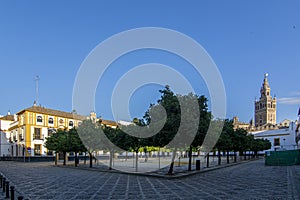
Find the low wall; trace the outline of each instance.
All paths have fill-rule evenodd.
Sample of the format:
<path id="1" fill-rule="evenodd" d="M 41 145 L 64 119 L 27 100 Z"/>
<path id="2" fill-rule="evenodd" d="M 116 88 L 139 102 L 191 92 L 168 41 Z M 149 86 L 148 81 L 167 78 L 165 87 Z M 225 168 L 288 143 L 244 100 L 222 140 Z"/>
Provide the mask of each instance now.
<path id="1" fill-rule="evenodd" d="M 47 162 L 56 160 L 54 158 L 56 157 L 52 156 L 33 156 L 31 157 L 0 157 L 0 161 L 14 161 L 25 162 L 23 161 L 28 162 Z"/>
<path id="2" fill-rule="evenodd" d="M 285 166 L 296 165 L 300 165 L 300 150 L 288 150 L 286 151 L 267 151 L 265 154 L 265 165 L 274 166 Z"/>

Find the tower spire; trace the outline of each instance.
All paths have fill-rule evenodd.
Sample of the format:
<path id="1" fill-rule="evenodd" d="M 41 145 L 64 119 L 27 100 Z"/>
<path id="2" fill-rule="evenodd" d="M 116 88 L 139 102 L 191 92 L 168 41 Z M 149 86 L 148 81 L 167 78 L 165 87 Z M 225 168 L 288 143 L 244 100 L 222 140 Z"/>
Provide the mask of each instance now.
<path id="1" fill-rule="evenodd" d="M 276 124 L 276 98 L 271 96 L 270 91 L 271 91 L 268 80 L 268 75 L 267 72 L 264 76 L 264 78 L 262 86 L 260 90 L 261 96 L 259 100 L 255 100 L 255 125 L 256 127 L 260 127 L 267 124 Z"/>

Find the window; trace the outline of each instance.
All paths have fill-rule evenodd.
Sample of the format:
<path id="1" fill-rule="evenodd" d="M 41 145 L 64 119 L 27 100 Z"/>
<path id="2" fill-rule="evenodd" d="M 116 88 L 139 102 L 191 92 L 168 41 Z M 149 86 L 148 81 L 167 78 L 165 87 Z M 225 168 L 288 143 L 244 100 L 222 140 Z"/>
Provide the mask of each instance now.
<path id="1" fill-rule="evenodd" d="M 37 122 L 42 122 L 43 121 L 42 116 L 37 116 Z"/>
<path id="2" fill-rule="evenodd" d="M 48 137 L 51 137 L 55 132 L 56 134 L 56 129 L 52 128 L 49 128 L 48 131 Z"/>
<path id="3" fill-rule="evenodd" d="M 51 116 L 48 120 L 49 125 L 50 124 L 53 124 L 54 122 L 53 118 Z"/>
<path id="4" fill-rule="evenodd" d="M 22 141 L 24 140 L 23 134 L 19 134 L 19 140 Z"/>
<path id="5" fill-rule="evenodd" d="M 74 124 L 73 121 L 69 121 L 69 126 L 73 127 Z"/>
<path id="6" fill-rule="evenodd" d="M 41 138 L 41 128 L 34 128 L 34 138 L 32 139 L 36 139 L 40 140 Z"/>
<path id="7" fill-rule="evenodd" d="M 34 147 L 34 155 L 41 155 L 41 145 L 37 144 L 39 145 L 35 144 Z"/>
<path id="8" fill-rule="evenodd" d="M 274 146 L 280 146 L 280 138 L 275 138 L 274 141 Z"/>
<path id="9" fill-rule="evenodd" d="M 13 141 L 16 142 L 17 142 L 17 138 L 15 134 L 13 136 Z"/>

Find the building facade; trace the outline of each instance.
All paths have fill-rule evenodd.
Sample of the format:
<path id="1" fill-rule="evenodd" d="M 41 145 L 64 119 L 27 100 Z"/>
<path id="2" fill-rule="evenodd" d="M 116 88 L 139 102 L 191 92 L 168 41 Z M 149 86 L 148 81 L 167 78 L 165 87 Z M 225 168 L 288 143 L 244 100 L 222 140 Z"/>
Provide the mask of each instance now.
<path id="1" fill-rule="evenodd" d="M 55 134 L 58 129 L 68 130 L 77 126 L 83 121 L 86 117 L 78 115 L 74 113 L 55 110 L 34 105 L 34 106 L 24 109 L 17 113 L 17 120 L 10 124 L 9 133 L 9 140 L 11 143 L 11 149 L 10 147 L 11 156 L 43 156 L 52 154 L 44 146 L 45 139 L 53 134 Z"/>
<path id="2" fill-rule="evenodd" d="M 258 138 L 267 139 L 271 142 L 272 145 L 270 150 L 274 151 L 279 150 L 292 150 L 299 149 L 299 147 L 296 141 L 296 134 L 295 129 L 297 125 L 295 122 L 291 122 L 289 126 L 290 127 L 273 130 L 268 130 L 253 132 L 254 138 Z"/>
<path id="3" fill-rule="evenodd" d="M 14 115 L 8 115 L 0 118 L 1 138 L 0 137 L 1 142 L 0 155 L 21 157 L 22 156 L 43 156 L 52 155 L 52 152 L 47 150 L 44 145 L 47 137 L 48 137 L 56 133 L 58 129 L 65 130 L 69 130 L 78 127 L 83 121 L 88 119 L 107 127 L 115 128 L 119 127 L 119 123 L 109 120 L 102 119 L 97 117 L 95 112 L 91 112 L 89 116 L 85 116 L 79 115 L 74 112 L 66 112 L 47 108 L 35 105 L 20 111 Z"/>
<path id="4" fill-rule="evenodd" d="M 268 78 L 268 74 L 265 74 L 264 80 L 262 86 L 260 90 L 260 99 L 255 101 L 255 108 L 254 106 L 255 117 L 254 121 L 255 123 L 255 127 L 260 127 L 268 125 L 275 125 L 276 123 L 276 97 L 272 97 L 271 94 L 271 89 L 269 85 Z"/>

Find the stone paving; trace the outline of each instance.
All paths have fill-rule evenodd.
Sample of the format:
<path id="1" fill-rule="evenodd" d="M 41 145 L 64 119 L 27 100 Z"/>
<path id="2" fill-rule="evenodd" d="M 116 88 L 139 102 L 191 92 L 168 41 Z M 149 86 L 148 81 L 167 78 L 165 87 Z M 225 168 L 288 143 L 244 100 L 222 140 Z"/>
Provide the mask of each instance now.
<path id="1" fill-rule="evenodd" d="M 4 174 L 16 187 L 16 189 L 28 199 L 300 199 L 300 166 L 264 166 L 264 160 L 257 160 L 229 167 L 211 171 L 183 178 L 172 179 L 168 179 L 135 175 L 113 173 L 58 167 L 54 167 L 52 163 L 25 163 L 4 161 L 0 162 L 0 172 Z M 0 196 L 3 197 L 2 190 Z"/>

